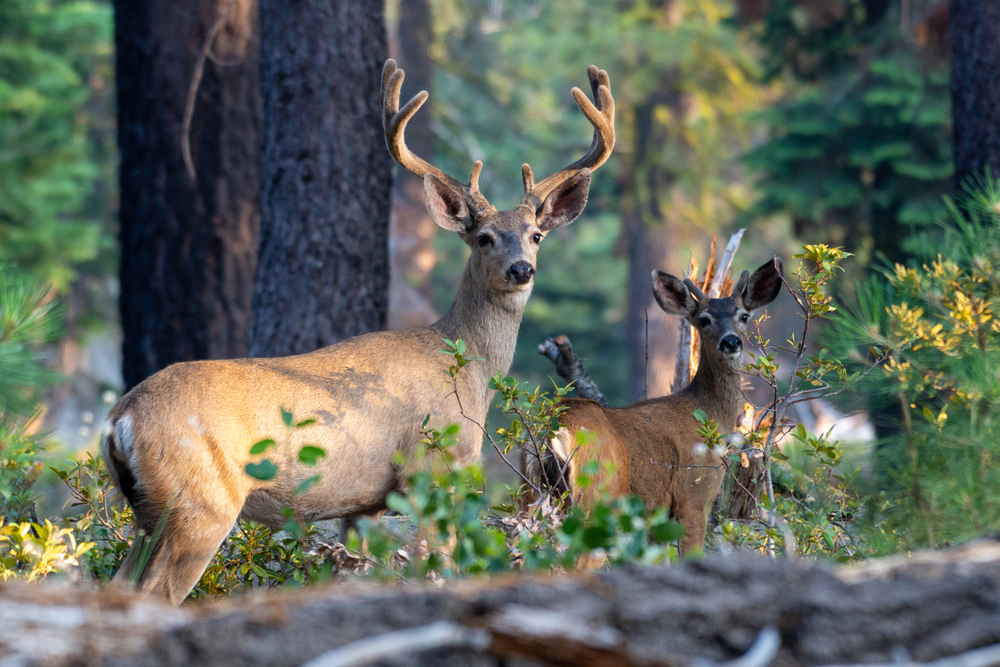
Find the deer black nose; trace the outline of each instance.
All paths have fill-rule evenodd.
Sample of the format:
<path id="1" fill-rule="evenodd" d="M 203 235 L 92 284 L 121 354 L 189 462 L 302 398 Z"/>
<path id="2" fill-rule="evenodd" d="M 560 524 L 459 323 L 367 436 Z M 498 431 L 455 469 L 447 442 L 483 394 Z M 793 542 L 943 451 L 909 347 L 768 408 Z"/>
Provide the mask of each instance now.
<path id="1" fill-rule="evenodd" d="M 719 342 L 719 349 L 722 353 L 731 354 L 741 352 L 743 347 L 742 341 L 738 335 L 730 333 L 721 338 Z"/>
<path id="2" fill-rule="evenodd" d="M 536 269 L 528 262 L 523 260 L 515 263 L 508 269 L 509 278 L 514 282 L 521 285 L 526 284 L 531 281 Z"/>

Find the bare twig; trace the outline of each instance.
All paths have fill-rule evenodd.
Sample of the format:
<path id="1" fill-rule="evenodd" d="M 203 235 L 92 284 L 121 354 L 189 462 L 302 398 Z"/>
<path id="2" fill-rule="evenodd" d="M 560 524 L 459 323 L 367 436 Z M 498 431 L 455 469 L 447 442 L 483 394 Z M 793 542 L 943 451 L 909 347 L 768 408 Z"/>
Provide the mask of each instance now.
<path id="1" fill-rule="evenodd" d="M 487 428 L 482 424 L 467 415 L 464 410 L 456 388 L 453 390 L 459 405 L 460 413 L 462 417 L 471 422 L 478 427 L 489 441 L 495 450 L 508 467 L 513 471 L 540 496 L 541 492 L 522 472 L 519 468 L 513 465 L 506 457 L 503 451 L 498 445 L 489 433 Z"/>

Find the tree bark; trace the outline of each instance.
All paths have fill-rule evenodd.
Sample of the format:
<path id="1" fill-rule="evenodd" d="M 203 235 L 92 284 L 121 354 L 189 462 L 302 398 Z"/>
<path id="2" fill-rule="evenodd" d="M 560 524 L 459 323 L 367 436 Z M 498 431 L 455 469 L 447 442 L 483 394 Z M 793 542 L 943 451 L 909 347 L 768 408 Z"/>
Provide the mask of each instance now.
<path id="1" fill-rule="evenodd" d="M 950 0 L 948 35 L 951 51 L 951 87 L 953 107 L 953 135 L 956 184 L 962 184 L 971 176 L 980 176 L 988 168 L 994 178 L 1000 178 L 1000 4 L 994 0 Z"/>
<path id="2" fill-rule="evenodd" d="M 486 634 L 486 642 L 395 651 L 389 661 L 350 664 L 432 665 L 438 666 L 561 665 L 688 666 L 700 659 L 716 662 L 744 655 L 768 626 L 776 630 L 777 654 L 752 664 L 775 667 L 870 663 L 913 665 L 1000 643 L 1000 543 L 989 540 L 952 551 L 924 552 L 834 570 L 814 563 L 781 561 L 749 556 L 711 557 L 671 567 L 626 567 L 598 573 L 506 577 L 413 588 L 365 584 L 247 596 L 232 601 L 167 608 L 147 598 L 63 586 L 0 584 L 0 657 L 13 664 L 32 665 L 228 666 L 290 667 L 303 664 L 328 651 L 365 639 L 388 643 L 386 633 L 409 628 L 419 640 L 432 634 L 432 622 Z"/>
<path id="3" fill-rule="evenodd" d="M 437 227 L 427 212 L 422 182 L 395 164 L 390 223 L 390 277 L 388 327 L 393 330 L 424 326 L 433 323 L 438 317 L 433 307 L 431 275 L 435 262 L 434 238 Z M 406 72 L 406 88 L 416 91 L 424 90 L 432 92 L 434 64 L 430 56 L 432 37 L 431 12 L 428 0 L 400 0 L 398 20 L 390 40 L 390 51 Z M 407 128 L 407 144 L 414 153 L 432 162 L 434 144 L 430 108 L 410 119 Z"/>
<path id="4" fill-rule="evenodd" d="M 186 360 L 245 356 L 259 223 L 258 185 L 260 106 L 255 0 L 151 0 L 147 2 L 115 1 L 115 14 L 120 180 L 121 309 L 123 333 L 123 371 L 126 390 L 169 364 Z M 206 61 L 190 128 L 190 142 L 197 178 L 189 177 L 182 159 L 183 119 L 191 81 L 208 35 L 224 10 L 227 16 L 212 46 L 213 59 Z"/>
<path id="5" fill-rule="evenodd" d="M 656 303 L 652 293 L 650 276 L 653 268 L 676 273 L 676 221 L 659 207 L 658 196 L 668 189 L 674 178 L 657 160 L 665 139 L 665 128 L 656 126 L 653 115 L 656 104 L 650 101 L 635 109 L 632 162 L 626 167 L 624 182 L 626 207 L 623 216 L 629 264 L 626 320 L 629 370 L 627 398 L 628 403 L 669 394 L 674 370 L 678 329 L 676 320 L 662 311 Z"/>
<path id="6" fill-rule="evenodd" d="M 387 53 L 382 3 L 356 0 L 333 3 L 320 0 L 261 0 L 261 83 L 263 102 L 263 152 L 261 166 L 261 224 L 259 260 L 254 286 L 250 356 L 275 356 L 305 353 L 363 333 L 385 328 L 389 277 L 388 244 L 390 157 L 384 142 L 379 101 L 382 65 Z"/>

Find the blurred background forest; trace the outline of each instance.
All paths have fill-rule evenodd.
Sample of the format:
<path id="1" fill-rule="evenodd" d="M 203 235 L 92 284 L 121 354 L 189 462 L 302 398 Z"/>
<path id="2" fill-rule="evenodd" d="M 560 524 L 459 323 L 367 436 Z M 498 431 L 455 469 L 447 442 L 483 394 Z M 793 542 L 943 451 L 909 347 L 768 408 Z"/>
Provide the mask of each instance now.
<path id="1" fill-rule="evenodd" d="M 512 375 L 547 388 L 554 370 L 536 351 L 546 337 L 566 333 L 613 406 L 668 393 L 678 326 L 656 307 L 648 285 L 651 268 L 682 275 L 691 257 L 704 261 L 712 237 L 748 228 L 735 269 L 754 268 L 776 253 L 788 260 L 805 242 L 840 246 L 854 255 L 835 287 L 838 299 L 855 304 L 868 276 L 896 263 L 917 267 L 934 258 L 944 237 L 945 199 L 962 180 L 997 159 L 955 154 L 952 126 L 953 90 L 948 0 L 389 0 L 375 11 L 355 10 L 372 32 L 359 40 L 318 29 L 316 39 L 346 44 L 328 60 L 368 58 L 339 76 L 366 80 L 365 101 L 377 87 L 382 58 L 391 54 L 407 72 L 403 97 L 428 89 L 431 100 L 409 125 L 410 148 L 463 179 L 473 161 L 483 159 L 482 191 L 501 209 L 520 200 L 520 164 L 548 174 L 575 159 L 588 144 L 591 129 L 569 96 L 593 63 L 609 72 L 617 107 L 617 142 L 612 160 L 595 174 L 588 206 L 576 224 L 551 234 L 539 255 L 538 277 L 521 329 Z M 304 155 L 303 163 L 326 158 L 307 132 L 294 144 L 266 111 L 281 101 L 283 77 L 310 64 L 281 60 L 280 3 L 254 0 L 191 0 L 132 4 L 84 0 L 5 0 L 0 6 L 0 262 L 23 278 L 52 286 L 40 303 L 58 302 L 65 326 L 37 337 L 57 377 L 45 377 L 38 416 L 27 428 L 72 451 L 95 446 L 98 428 L 116 398 L 154 371 L 178 360 L 306 351 L 370 329 L 424 325 L 436 319 L 452 300 L 468 250 L 455 235 L 439 231 L 424 212 L 422 183 L 396 167 L 390 202 L 375 202 L 360 216 L 344 203 L 344 227 L 386 249 L 364 254 L 310 222 L 282 227 L 269 218 L 308 216 L 309 203 L 261 199 L 261 182 L 279 187 L 282 155 Z M 388 294 L 364 309 L 326 313 L 310 335 L 288 334 L 282 313 L 258 284 L 270 275 L 293 303 L 313 304 L 308 288 L 283 287 L 291 240 L 277 254 L 257 256 L 257 238 L 306 239 L 303 253 L 320 263 L 335 263 L 330 251 L 365 256 L 352 268 Z M 841 412 L 867 411 L 879 437 L 892 438 L 902 418 L 897 405 L 840 397 Z M 381 127 L 377 131 L 327 143 L 365 147 L 365 173 L 389 175 Z M 794 312 L 778 302 L 772 312 L 775 337 L 794 323 Z M 856 341 L 833 331 L 825 344 L 846 354 Z M 341 155 L 342 173 L 361 172 Z M 347 114 L 377 114 L 354 103 Z M 304 329 L 298 313 L 286 325 Z"/>

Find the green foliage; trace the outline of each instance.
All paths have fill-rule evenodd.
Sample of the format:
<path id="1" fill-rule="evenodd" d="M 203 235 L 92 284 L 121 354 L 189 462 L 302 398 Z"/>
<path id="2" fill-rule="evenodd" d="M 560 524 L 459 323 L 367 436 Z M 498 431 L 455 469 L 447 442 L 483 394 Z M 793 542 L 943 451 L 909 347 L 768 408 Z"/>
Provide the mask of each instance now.
<path id="1" fill-rule="evenodd" d="M 42 523 L 26 522 L 4 525 L 4 519 L 0 517 L 0 580 L 5 581 L 14 578 L 22 578 L 29 582 L 35 581 L 51 573 L 65 572 L 78 564 L 78 559 L 88 552 L 93 545 L 89 543 L 78 543 L 75 538 L 73 529 L 57 527 L 47 520 Z"/>
<path id="2" fill-rule="evenodd" d="M 25 418 L 33 412 L 43 388 L 53 383 L 57 376 L 45 368 L 42 345 L 55 339 L 60 332 L 60 315 L 56 310 L 56 302 L 50 299 L 49 291 L 9 265 L 0 265 L 0 419 L 18 416 Z"/>
<path id="3" fill-rule="evenodd" d="M 29 426 L 36 416 L 42 389 L 53 382 L 57 376 L 46 369 L 42 346 L 53 339 L 60 331 L 60 314 L 54 301 L 48 299 L 48 290 L 39 286 L 9 265 L 0 265 L 0 510 L 0 517 L 16 524 L 32 516 L 35 496 L 31 489 L 43 466 L 38 461 L 40 442 L 29 432 Z"/>
<path id="4" fill-rule="evenodd" d="M 888 267 L 858 292 L 858 303 L 838 317 L 840 343 L 855 350 L 884 351 L 891 356 L 880 373 L 871 375 L 862 387 L 863 395 L 875 404 L 896 406 L 900 427 L 897 434 L 878 448 L 876 466 L 881 495 L 873 510 L 888 522 L 888 529 L 902 533 L 902 545 L 939 546 L 997 530 L 1000 525 L 1000 476 L 996 471 L 1000 433 L 994 416 L 1000 397 L 997 369 L 1000 364 L 1000 323 L 995 319 L 1000 300 L 1000 184 L 990 178 L 973 184 L 957 204 L 947 202 L 951 215 L 936 257 L 921 265 Z"/>
<path id="5" fill-rule="evenodd" d="M 562 499 L 553 498 L 555 480 L 533 491 L 539 502 L 519 512 L 526 488 L 511 489 L 511 504 L 490 508 L 484 493 L 484 480 L 481 465 L 458 467 L 450 450 L 458 441 L 459 427 L 456 423 L 440 429 L 429 428 L 425 419 L 423 437 L 417 456 L 419 470 L 408 476 L 405 495 L 392 493 L 386 501 L 389 508 L 406 519 L 411 528 L 402 535 L 370 522 L 360 522 L 360 535 L 352 535 L 348 548 L 359 552 L 367 540 L 369 559 L 387 576 L 451 578 L 463 575 L 503 571 L 515 566 L 526 569 L 574 568 L 582 558 L 597 557 L 612 562 L 661 563 L 677 556 L 674 542 L 684 535 L 679 523 L 668 519 L 665 507 L 650 513 L 638 497 L 607 499 L 588 513 L 574 505 L 564 512 Z M 558 430 L 559 400 L 568 390 L 557 386 L 555 395 L 523 388 L 515 379 L 497 374 L 491 381 L 491 387 L 500 393 L 498 407 L 513 418 L 511 427 L 498 429 L 499 441 L 487 432 L 486 437 L 502 456 L 523 450 L 534 456 L 544 451 L 544 442 Z M 449 374 L 454 384 L 464 351 L 463 341 L 446 341 L 456 362 Z M 587 463 L 576 482 L 580 487 L 598 483 L 596 462 Z"/>
<path id="6" fill-rule="evenodd" d="M 59 291 L 65 289 L 80 263 L 93 260 L 102 248 L 108 247 L 114 177 L 113 119 L 111 90 L 112 8 L 108 3 L 79 0 L 6 0 L 0 7 L 0 210 L 0 262 L 14 260 L 37 277 L 53 283 Z"/>
<path id="7" fill-rule="evenodd" d="M 78 540 L 85 540 L 93 546 L 87 553 L 86 566 L 91 577 L 98 581 L 109 581 L 124 560 L 131 541 L 130 531 L 133 518 L 132 509 L 125 504 L 114 490 L 104 459 L 87 452 L 86 457 L 76 461 L 66 461 L 67 468 L 52 467 L 53 472 L 65 484 L 70 496 L 68 507 L 75 509 L 77 513 L 71 519 L 74 533 Z"/>
<path id="8" fill-rule="evenodd" d="M 793 0 L 779 0 L 764 19 L 762 43 L 771 47 L 764 59 L 770 76 L 784 85 L 784 98 L 758 116 L 770 129 L 770 140 L 747 155 L 746 164 L 763 175 L 757 185 L 761 196 L 749 213 L 754 218 L 779 213 L 793 219 L 795 232 L 807 238 L 836 243 L 852 241 L 864 267 L 878 250 L 897 260 L 914 251 L 920 233 L 931 230 L 941 211 L 941 196 L 950 190 L 953 169 L 951 153 L 950 100 L 947 64 L 929 52 L 923 52 L 900 34 L 895 9 L 879 17 L 867 16 L 862 0 L 839 2 L 842 12 L 809 11 Z"/>
<path id="9" fill-rule="evenodd" d="M 256 523 L 241 520 L 223 544 L 192 593 L 191 599 L 211 598 L 216 599 L 238 592 L 254 589 L 264 589 L 282 586 L 298 586 L 326 581 L 332 576 L 333 563 L 310 546 L 317 532 L 310 526 L 300 535 L 276 531 Z"/>
<path id="10" fill-rule="evenodd" d="M 739 459 L 732 458 L 733 464 L 748 466 L 748 455 L 763 455 L 766 493 L 761 499 L 756 523 L 742 524 L 724 520 L 718 528 L 724 540 L 734 545 L 748 545 L 763 552 L 772 552 L 775 544 L 804 556 L 819 555 L 844 560 L 865 558 L 872 550 L 866 531 L 872 525 L 855 523 L 865 499 L 859 497 L 855 490 L 861 469 L 847 470 L 841 466 L 842 449 L 825 434 L 811 434 L 800 424 L 791 434 L 783 433 L 785 412 L 795 403 L 831 397 L 861 382 L 885 361 L 885 352 L 874 353 L 867 363 L 851 373 L 844 362 L 824 349 L 809 354 L 810 332 L 819 322 L 830 319 L 837 310 L 830 292 L 832 282 L 850 253 L 822 244 L 803 246 L 798 269 L 786 276 L 788 293 L 794 300 L 802 320 L 801 334 L 794 333 L 781 344 L 775 344 L 761 333 L 761 324 L 768 319 L 765 313 L 750 323 L 750 361 L 745 367 L 747 373 L 764 381 L 773 397 L 770 404 L 757 411 L 745 437 Z M 790 373 L 780 373 L 779 351 L 792 357 Z M 775 446 L 779 435 L 791 435 L 792 442 L 786 437 L 782 450 Z M 708 443 L 715 435 L 707 431 L 703 435 Z"/>

